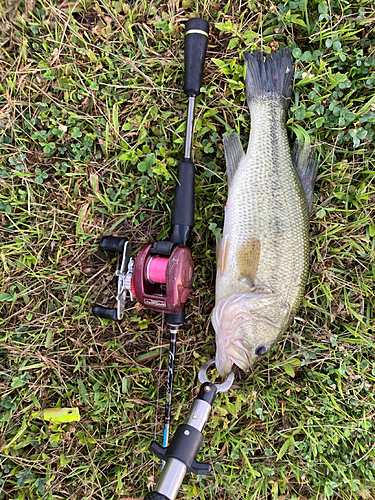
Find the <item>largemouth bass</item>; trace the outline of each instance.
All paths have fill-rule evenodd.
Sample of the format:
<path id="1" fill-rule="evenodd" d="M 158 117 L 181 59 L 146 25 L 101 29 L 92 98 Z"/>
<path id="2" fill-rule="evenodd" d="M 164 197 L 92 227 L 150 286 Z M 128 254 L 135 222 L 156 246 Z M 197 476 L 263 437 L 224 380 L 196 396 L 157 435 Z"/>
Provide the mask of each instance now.
<path id="1" fill-rule="evenodd" d="M 252 54 L 244 52 L 246 67 L 246 95 L 251 117 L 251 130 L 247 153 L 244 153 L 238 134 L 231 134 L 224 137 L 224 147 L 227 165 L 228 183 L 228 193 L 222 239 L 217 241 L 217 268 L 215 306 L 212 317 L 212 321 L 216 334 L 216 368 L 222 376 L 230 373 L 233 363 L 246 371 L 274 345 L 289 325 L 302 299 L 307 278 L 309 259 L 309 207 L 312 203 L 313 189 L 317 168 L 317 163 L 311 147 L 297 142 L 293 156 L 290 151 L 286 129 L 286 118 L 291 96 L 294 70 L 288 48 L 269 55 L 257 51 Z"/>

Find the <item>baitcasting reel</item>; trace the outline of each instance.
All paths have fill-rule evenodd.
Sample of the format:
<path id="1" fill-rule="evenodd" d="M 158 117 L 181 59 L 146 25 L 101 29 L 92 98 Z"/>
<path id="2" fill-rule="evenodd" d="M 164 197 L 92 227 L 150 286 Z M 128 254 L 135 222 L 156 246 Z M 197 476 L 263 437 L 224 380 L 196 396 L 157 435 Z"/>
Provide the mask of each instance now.
<path id="1" fill-rule="evenodd" d="M 116 301 L 117 299 L 117 308 L 107 308 L 96 304 L 92 310 L 93 314 L 98 317 L 110 319 L 116 321 L 121 321 L 124 315 L 125 301 L 128 292 L 131 300 L 136 299 L 151 310 L 173 314 L 180 313 L 189 295 L 193 283 L 194 267 L 190 249 L 184 245 L 177 245 L 168 241 L 160 241 L 144 244 L 138 253 L 135 262 L 130 256 L 130 245 L 127 238 L 109 236 L 102 239 L 98 247 L 103 251 L 122 253 L 121 267 L 115 273 L 118 279 Z"/>

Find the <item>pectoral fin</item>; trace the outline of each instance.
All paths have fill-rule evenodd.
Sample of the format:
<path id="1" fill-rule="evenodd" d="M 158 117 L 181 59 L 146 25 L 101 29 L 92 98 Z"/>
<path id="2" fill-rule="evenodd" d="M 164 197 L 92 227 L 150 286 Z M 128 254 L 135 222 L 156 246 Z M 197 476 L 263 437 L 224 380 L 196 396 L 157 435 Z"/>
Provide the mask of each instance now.
<path id="1" fill-rule="evenodd" d="M 220 271 L 221 275 L 224 273 L 228 254 L 229 246 L 229 236 L 228 234 L 221 238 L 217 238 L 216 241 L 216 254 L 217 266 Z"/>
<path id="2" fill-rule="evenodd" d="M 309 209 L 309 213 L 311 213 L 313 200 L 313 193 L 318 167 L 318 161 L 316 157 L 314 147 L 310 144 L 308 144 L 303 141 L 298 140 L 295 141 L 292 153 L 292 162 L 300 178 L 306 197 Z"/>
<path id="3" fill-rule="evenodd" d="M 239 280 L 247 283 L 250 287 L 253 287 L 259 262 L 261 245 L 260 240 L 254 237 L 251 237 L 239 248 L 237 253 L 238 273 L 238 278 Z"/>
<path id="4" fill-rule="evenodd" d="M 227 135 L 223 139 L 224 149 L 226 160 L 226 164 L 228 183 L 230 187 L 233 177 L 244 154 L 243 148 L 238 133 L 232 133 Z"/>

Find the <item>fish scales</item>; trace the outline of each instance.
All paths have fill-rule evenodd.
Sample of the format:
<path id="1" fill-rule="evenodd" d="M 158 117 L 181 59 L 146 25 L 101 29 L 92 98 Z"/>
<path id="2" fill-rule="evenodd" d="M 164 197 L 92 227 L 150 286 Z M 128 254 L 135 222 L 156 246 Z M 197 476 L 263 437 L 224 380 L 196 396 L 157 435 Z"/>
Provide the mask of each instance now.
<path id="1" fill-rule="evenodd" d="M 217 353 L 216 358 L 217 369 L 223 376 L 229 372 L 233 363 L 246 370 L 277 341 L 289 324 L 301 301 L 307 277 L 309 260 L 309 216 L 307 199 L 298 174 L 292 162 L 286 130 L 287 100 L 291 91 L 284 88 L 281 92 L 271 91 L 267 86 L 253 96 L 249 90 L 253 82 L 247 82 L 247 96 L 251 117 L 251 129 L 247 153 L 234 165 L 227 166 L 229 186 L 222 240 L 218 242 L 217 256 L 218 260 L 214 309 L 212 319 L 216 334 Z M 290 55 L 284 52 L 269 62 L 272 80 L 282 79 L 284 73 L 292 70 Z M 230 151 L 232 137 L 227 143 L 226 154 L 228 163 L 241 156 L 239 144 L 235 144 L 236 152 Z M 279 66 L 275 69 L 271 65 L 276 61 Z M 247 59 L 248 70 L 253 61 Z"/>
<path id="2" fill-rule="evenodd" d="M 216 297 L 219 298 L 233 291 L 239 292 L 237 280 L 237 250 L 251 237 L 257 237 L 261 242 L 261 249 L 257 275 L 264 285 L 271 291 L 279 291 L 293 311 L 298 304 L 298 299 L 302 296 L 308 268 L 309 256 L 308 234 L 309 230 L 308 210 L 302 187 L 292 164 L 290 150 L 285 127 L 285 113 L 280 103 L 271 100 L 252 104 L 251 111 L 252 125 L 248 152 L 241 162 L 236 173 L 236 177 L 229 189 L 223 236 L 229 235 L 230 245 L 227 264 L 231 272 L 227 273 L 217 281 Z M 246 292 L 246 284 L 241 288 Z"/>

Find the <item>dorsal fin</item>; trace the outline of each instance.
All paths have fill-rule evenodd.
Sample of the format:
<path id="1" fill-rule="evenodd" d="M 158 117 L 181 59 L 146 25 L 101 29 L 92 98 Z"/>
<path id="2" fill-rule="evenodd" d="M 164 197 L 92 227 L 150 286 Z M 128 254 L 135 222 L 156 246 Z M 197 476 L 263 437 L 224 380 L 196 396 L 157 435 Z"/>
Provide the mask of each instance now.
<path id="1" fill-rule="evenodd" d="M 226 165 L 228 181 L 229 187 L 240 162 L 244 155 L 244 151 L 238 133 L 233 133 L 225 136 L 223 139 L 224 148 L 226 160 Z"/>
<path id="2" fill-rule="evenodd" d="M 309 209 L 309 213 L 311 214 L 313 199 L 313 193 L 318 167 L 318 161 L 315 153 L 315 149 L 311 144 L 298 140 L 294 144 L 294 148 L 291 155 L 292 157 L 292 162 L 301 181 L 302 186 L 305 193 Z"/>

